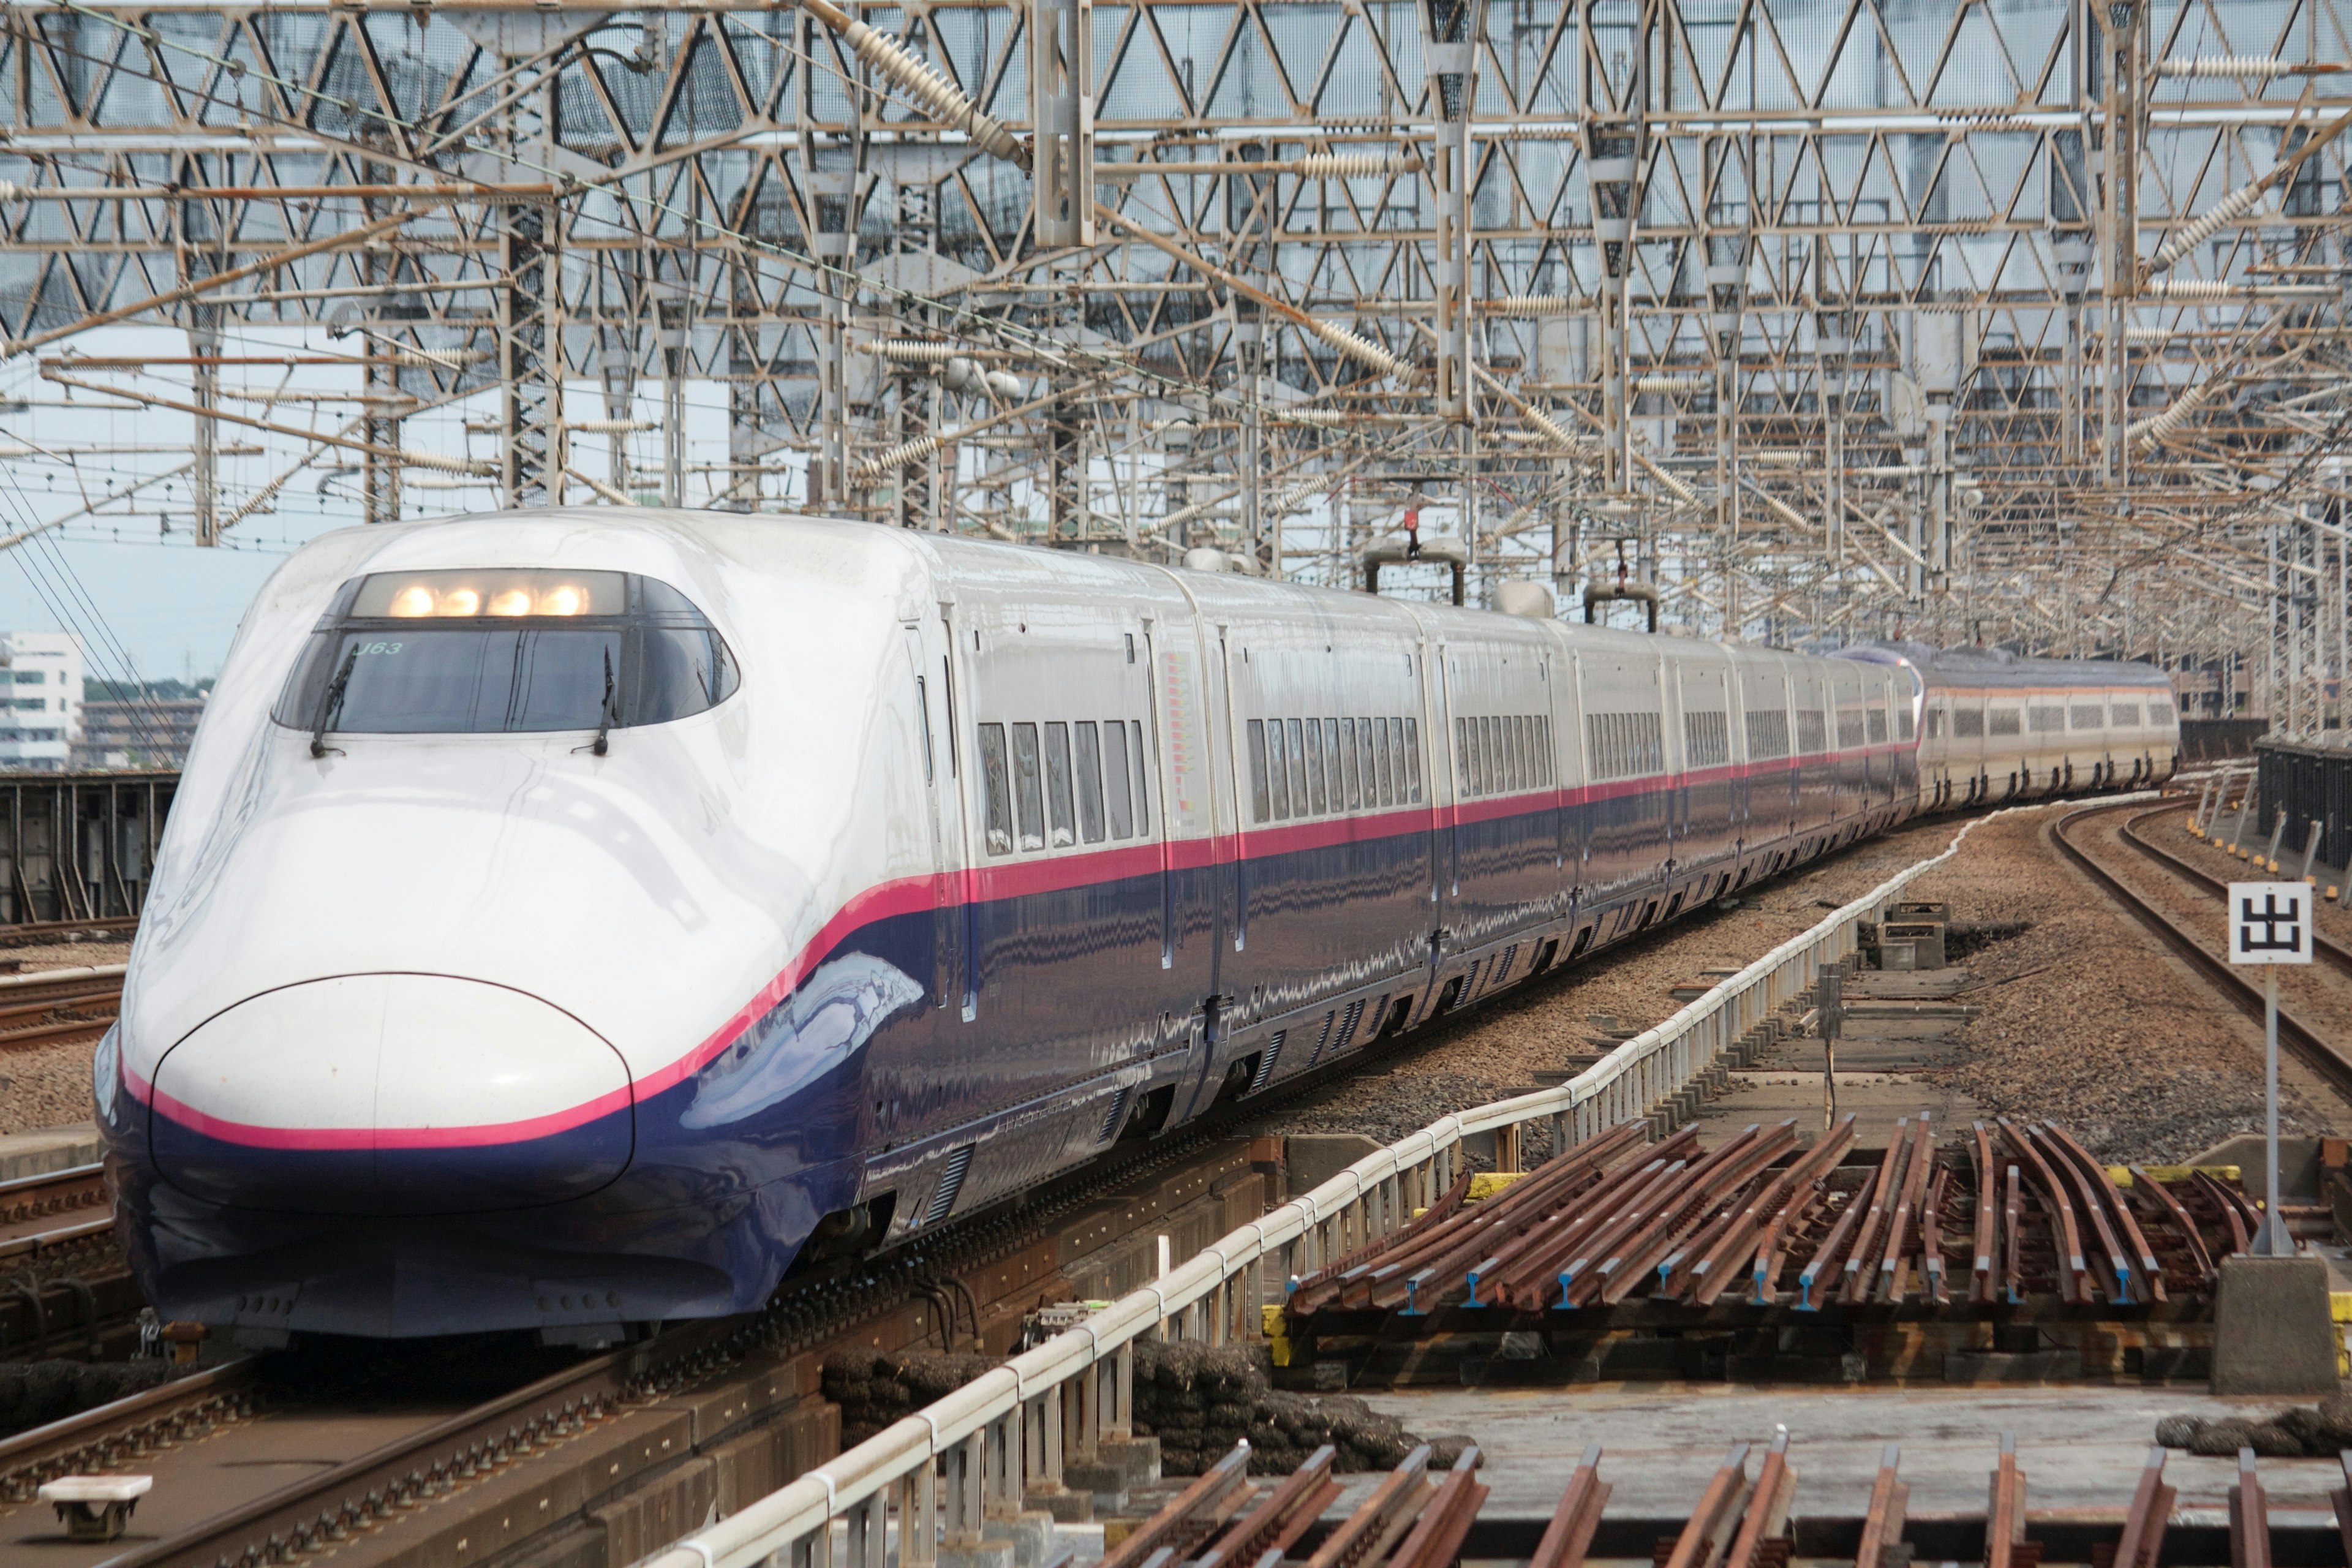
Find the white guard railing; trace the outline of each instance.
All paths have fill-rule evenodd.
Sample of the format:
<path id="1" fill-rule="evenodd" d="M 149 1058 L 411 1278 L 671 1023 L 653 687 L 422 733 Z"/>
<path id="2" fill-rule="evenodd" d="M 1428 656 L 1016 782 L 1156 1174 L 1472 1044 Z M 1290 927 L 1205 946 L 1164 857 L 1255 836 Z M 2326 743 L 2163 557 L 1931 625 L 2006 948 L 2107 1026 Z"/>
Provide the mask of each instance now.
<path id="1" fill-rule="evenodd" d="M 1548 1120 L 1554 1152 L 1650 1111 L 1698 1077 L 1746 1033 L 1811 986 L 1821 972 L 1855 951 L 1858 923 L 1877 915 L 1916 879 L 1953 856 L 1980 818 L 1967 823 L 1942 853 L 1909 868 L 1739 972 L 1568 1083 L 1444 1117 L 1215 1242 L 1181 1267 L 724 1520 L 646 1561 L 653 1568 L 833 1568 L 835 1522 L 847 1522 L 845 1568 L 887 1568 L 887 1509 L 901 1521 L 898 1568 L 929 1568 L 942 1552 L 976 1547 L 1040 1496 L 1060 1490 L 1066 1464 L 1092 1462 L 1128 1434 L 1133 1342 L 1155 1333 L 1219 1343 L 1255 1328 L 1255 1290 L 1265 1262 L 1278 1259 L 1285 1277 L 1305 1273 L 1399 1226 L 1451 1184 L 1458 1146 L 1470 1135 L 1494 1131 L 1507 1155 L 1525 1123 Z"/>

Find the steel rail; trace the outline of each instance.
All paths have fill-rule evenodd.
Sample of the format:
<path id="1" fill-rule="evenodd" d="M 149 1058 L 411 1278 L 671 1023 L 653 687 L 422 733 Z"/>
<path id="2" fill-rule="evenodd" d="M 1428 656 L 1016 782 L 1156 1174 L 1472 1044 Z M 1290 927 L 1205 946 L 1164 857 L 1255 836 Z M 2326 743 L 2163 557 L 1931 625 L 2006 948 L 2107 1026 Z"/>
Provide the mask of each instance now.
<path id="1" fill-rule="evenodd" d="M 2102 865 L 2069 836 L 2068 829 L 2079 821 L 2132 806 L 2130 802 L 2071 812 L 2048 827 L 2049 834 L 2061 851 L 2117 900 L 2128 911 L 2251 1017 L 2260 1018 L 2263 1012 L 2263 994 L 2260 987 L 2240 977 L 2232 967 L 2200 940 L 2183 930 Z M 2340 1093 L 2352 1099 L 2352 1058 L 2335 1047 L 2325 1036 L 2300 1021 L 2283 1005 L 2279 1011 L 2280 1038 L 2308 1066 Z"/>
<path id="2" fill-rule="evenodd" d="M 2131 817 L 2117 835 L 2145 855 L 2184 879 L 2198 883 L 2226 901 L 2228 881 L 2216 877 L 2144 837 L 2138 830 L 2139 825 L 2173 810 L 2172 806 L 2160 806 Z M 2352 975 L 2352 950 L 2319 931 L 2315 919 L 2312 931 L 2315 952 L 2336 969 Z"/>

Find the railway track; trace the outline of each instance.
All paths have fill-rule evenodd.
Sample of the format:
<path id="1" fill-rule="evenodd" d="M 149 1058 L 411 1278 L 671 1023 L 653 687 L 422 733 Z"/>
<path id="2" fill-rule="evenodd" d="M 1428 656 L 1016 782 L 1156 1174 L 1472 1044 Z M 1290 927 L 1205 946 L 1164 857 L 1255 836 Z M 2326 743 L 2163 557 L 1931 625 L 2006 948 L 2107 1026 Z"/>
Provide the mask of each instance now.
<path id="1" fill-rule="evenodd" d="M 80 938 L 127 938 L 134 933 L 139 921 L 138 915 L 83 920 L 71 920 L 0 924 L 0 949 L 44 944 Z"/>
<path id="2" fill-rule="evenodd" d="M 112 1239 L 113 1212 L 101 1165 L 90 1164 L 0 1183 L 0 1362 L 26 1362 L 60 1353 L 81 1355 L 124 1350 L 134 1338 L 142 1300 Z"/>
<path id="3" fill-rule="evenodd" d="M 2234 1005 L 2257 1021 L 2264 1016 L 2263 987 L 2244 978 L 2221 955 L 2226 884 L 2158 847 L 2135 831 L 2140 823 L 2180 810 L 2178 800 L 2152 807 L 2141 805 L 2096 806 L 2066 814 L 2046 830 L 2055 847 Z M 2323 1018 L 2320 1014 L 2352 1016 L 2352 952 L 2322 936 L 2318 951 L 2329 960 L 2334 994 L 2323 994 L 2315 975 L 2307 974 L 2284 982 L 2294 992 L 2282 999 L 2278 1014 L 2281 1044 L 2347 1100 L 2352 1100 L 2352 1057 L 2335 1041 L 2352 1037 Z M 2169 886 L 2194 894 L 2189 906 L 2134 885 L 2084 843 L 2107 842 L 2130 852 L 2129 864 L 2153 867 L 2167 875 Z"/>
<path id="4" fill-rule="evenodd" d="M 96 1041 L 119 1016 L 125 965 L 114 964 L 74 968 L 19 975 L 0 975 L 0 1051 L 19 1047 Z"/>

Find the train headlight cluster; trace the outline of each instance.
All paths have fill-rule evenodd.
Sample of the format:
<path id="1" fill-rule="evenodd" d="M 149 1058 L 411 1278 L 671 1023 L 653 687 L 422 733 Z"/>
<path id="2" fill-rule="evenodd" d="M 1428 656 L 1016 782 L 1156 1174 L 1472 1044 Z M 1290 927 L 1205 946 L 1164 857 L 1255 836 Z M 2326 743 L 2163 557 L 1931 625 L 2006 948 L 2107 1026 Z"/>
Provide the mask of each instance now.
<path id="1" fill-rule="evenodd" d="M 381 608 L 354 606 L 358 612 L 402 618 L 562 616 L 620 613 L 620 604 L 598 605 L 599 596 L 617 600 L 617 593 L 598 594 L 598 584 L 584 578 L 611 574 L 581 574 L 564 577 L 543 572 L 519 572 L 485 578 L 479 575 L 435 573 L 394 581 L 382 590 Z"/>

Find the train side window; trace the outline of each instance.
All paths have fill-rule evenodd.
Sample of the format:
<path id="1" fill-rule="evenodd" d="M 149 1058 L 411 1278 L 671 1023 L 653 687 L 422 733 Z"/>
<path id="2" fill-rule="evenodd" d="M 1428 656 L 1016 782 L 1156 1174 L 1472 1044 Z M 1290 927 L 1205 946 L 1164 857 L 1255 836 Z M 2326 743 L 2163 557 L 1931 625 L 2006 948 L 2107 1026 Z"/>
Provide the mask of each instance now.
<path id="1" fill-rule="evenodd" d="M 1009 854 L 1013 847 L 1011 793 L 1009 784 L 1004 727 L 997 722 L 979 725 L 982 773 L 986 846 L 991 855 Z"/>
<path id="2" fill-rule="evenodd" d="M 1512 721 L 1509 716 L 1498 716 L 1492 721 L 1496 766 L 1498 793 L 1515 792 L 1519 785 L 1518 764 Z"/>
<path id="3" fill-rule="evenodd" d="M 1503 742 L 1508 788 L 1513 794 L 1524 790 L 1526 784 L 1526 770 L 1523 721 L 1519 716 L 1510 715 L 1497 719 L 1497 724 Z"/>
<path id="4" fill-rule="evenodd" d="M 1106 838 L 1098 729 L 1093 721 L 1081 721 L 1076 725 L 1076 755 L 1079 837 L 1082 843 L 1096 844 Z"/>
<path id="5" fill-rule="evenodd" d="M 1981 738 L 1985 732 L 1985 711 L 1981 707 L 1970 704 L 1952 710 L 1952 729 L 1956 738 Z"/>
<path id="6" fill-rule="evenodd" d="M 1267 822 L 1270 815 L 1267 753 L 1264 721 L 1254 719 L 1247 721 L 1246 735 L 1251 776 L 1254 819 L 1259 823 Z"/>
<path id="7" fill-rule="evenodd" d="M 1025 850 L 1044 849 L 1046 841 L 1038 731 L 1035 723 L 1017 723 L 1013 726 L 1016 806 L 1018 810 L 1020 847 Z"/>
<path id="8" fill-rule="evenodd" d="M 1045 726 L 1045 757 L 1047 798 L 1050 815 L 1049 839 L 1053 847 L 1065 847 L 1074 843 L 1071 763 L 1068 724 L 1052 721 Z"/>
<path id="9" fill-rule="evenodd" d="M 1867 741 L 1874 745 L 1885 744 L 1888 738 L 1885 711 L 1874 703 L 1867 710 L 1865 716 L 1867 722 Z"/>
<path id="10" fill-rule="evenodd" d="M 1126 722 L 1115 720 L 1103 723 L 1102 735 L 1110 836 L 1115 840 L 1127 840 L 1135 835 Z M 1262 735 L 1255 748 L 1257 799 L 1264 801 L 1263 748 Z M 1258 820 L 1265 819 L 1262 805 Z"/>
<path id="11" fill-rule="evenodd" d="M 1135 824 L 1138 836 L 1149 836 L 1148 779 L 1149 768 L 1140 721 L 1130 721 L 1135 773 Z"/>
<path id="12" fill-rule="evenodd" d="M 1343 789 L 1339 742 L 1339 720 L 1328 717 L 1323 720 L 1324 773 L 1329 794 L 1330 809 L 1335 812 L 1344 810 L 1347 804 Z"/>
<path id="13" fill-rule="evenodd" d="M 2073 704 L 2070 719 L 2071 728 L 2077 730 L 2096 730 L 2102 728 L 2103 704 L 2096 702 Z"/>
<path id="14" fill-rule="evenodd" d="M 2139 705 L 2136 704 L 2116 703 L 2111 705 L 2111 721 L 2116 727 L 2134 728 L 2141 726 L 2144 721 Z"/>
<path id="15" fill-rule="evenodd" d="M 1306 722 L 1301 720 L 1286 720 L 1283 725 L 1291 734 L 1291 816 L 1306 816 L 1307 812 L 1307 743 L 1306 740 Z"/>
<path id="16" fill-rule="evenodd" d="M 1537 722 L 1541 770 L 1539 787 L 1549 788 L 1556 784 L 1556 761 L 1548 714 L 1538 716 Z"/>
<path id="17" fill-rule="evenodd" d="M 1416 804 L 1422 801 L 1421 765 L 1418 739 L 1417 720 L 1408 717 L 1402 721 L 1405 779 L 1410 790 L 1410 801 Z"/>
<path id="18" fill-rule="evenodd" d="M 1345 718 L 1337 721 L 1339 740 L 1339 771 L 1343 779 L 1346 808 L 1352 811 L 1360 808 L 1361 804 L 1360 777 L 1357 747 L 1356 719 Z"/>
<path id="19" fill-rule="evenodd" d="M 1309 806 L 1314 815 L 1322 815 L 1328 808 L 1328 797 L 1325 784 L 1319 719 L 1309 718 L 1304 721 L 1306 775 L 1308 783 Z"/>
<path id="20" fill-rule="evenodd" d="M 1471 721 L 1475 763 L 1474 768 L 1480 795 L 1494 795 L 1500 788 L 1494 742 L 1494 724 L 1490 716 L 1481 716 Z"/>
<path id="21" fill-rule="evenodd" d="M 930 731 L 926 682 L 922 675 L 917 675 L 916 680 L 919 725 L 927 784 L 935 781 L 935 769 Z"/>
<path id="22" fill-rule="evenodd" d="M 1367 716 L 1357 719 L 1358 739 L 1363 804 L 1367 808 L 1377 808 L 1380 805 L 1374 743 L 1373 721 Z"/>
<path id="23" fill-rule="evenodd" d="M 1373 763 L 1380 784 L 1380 804 L 1386 807 L 1395 804 L 1393 776 L 1391 765 L 1388 719 L 1381 718 L 1373 721 L 1374 730 Z"/>
<path id="24" fill-rule="evenodd" d="M 1472 776 L 1469 754 L 1469 731 L 1472 721 L 1466 717 L 1456 716 L 1456 737 L 1457 792 L 1465 798 L 1475 793 Z"/>
<path id="25" fill-rule="evenodd" d="M 1268 755 L 1269 763 L 1270 798 L 1274 819 L 1287 820 L 1290 815 L 1287 758 L 1286 754 L 1284 722 L 1279 718 L 1268 721 L 1269 735 Z"/>

